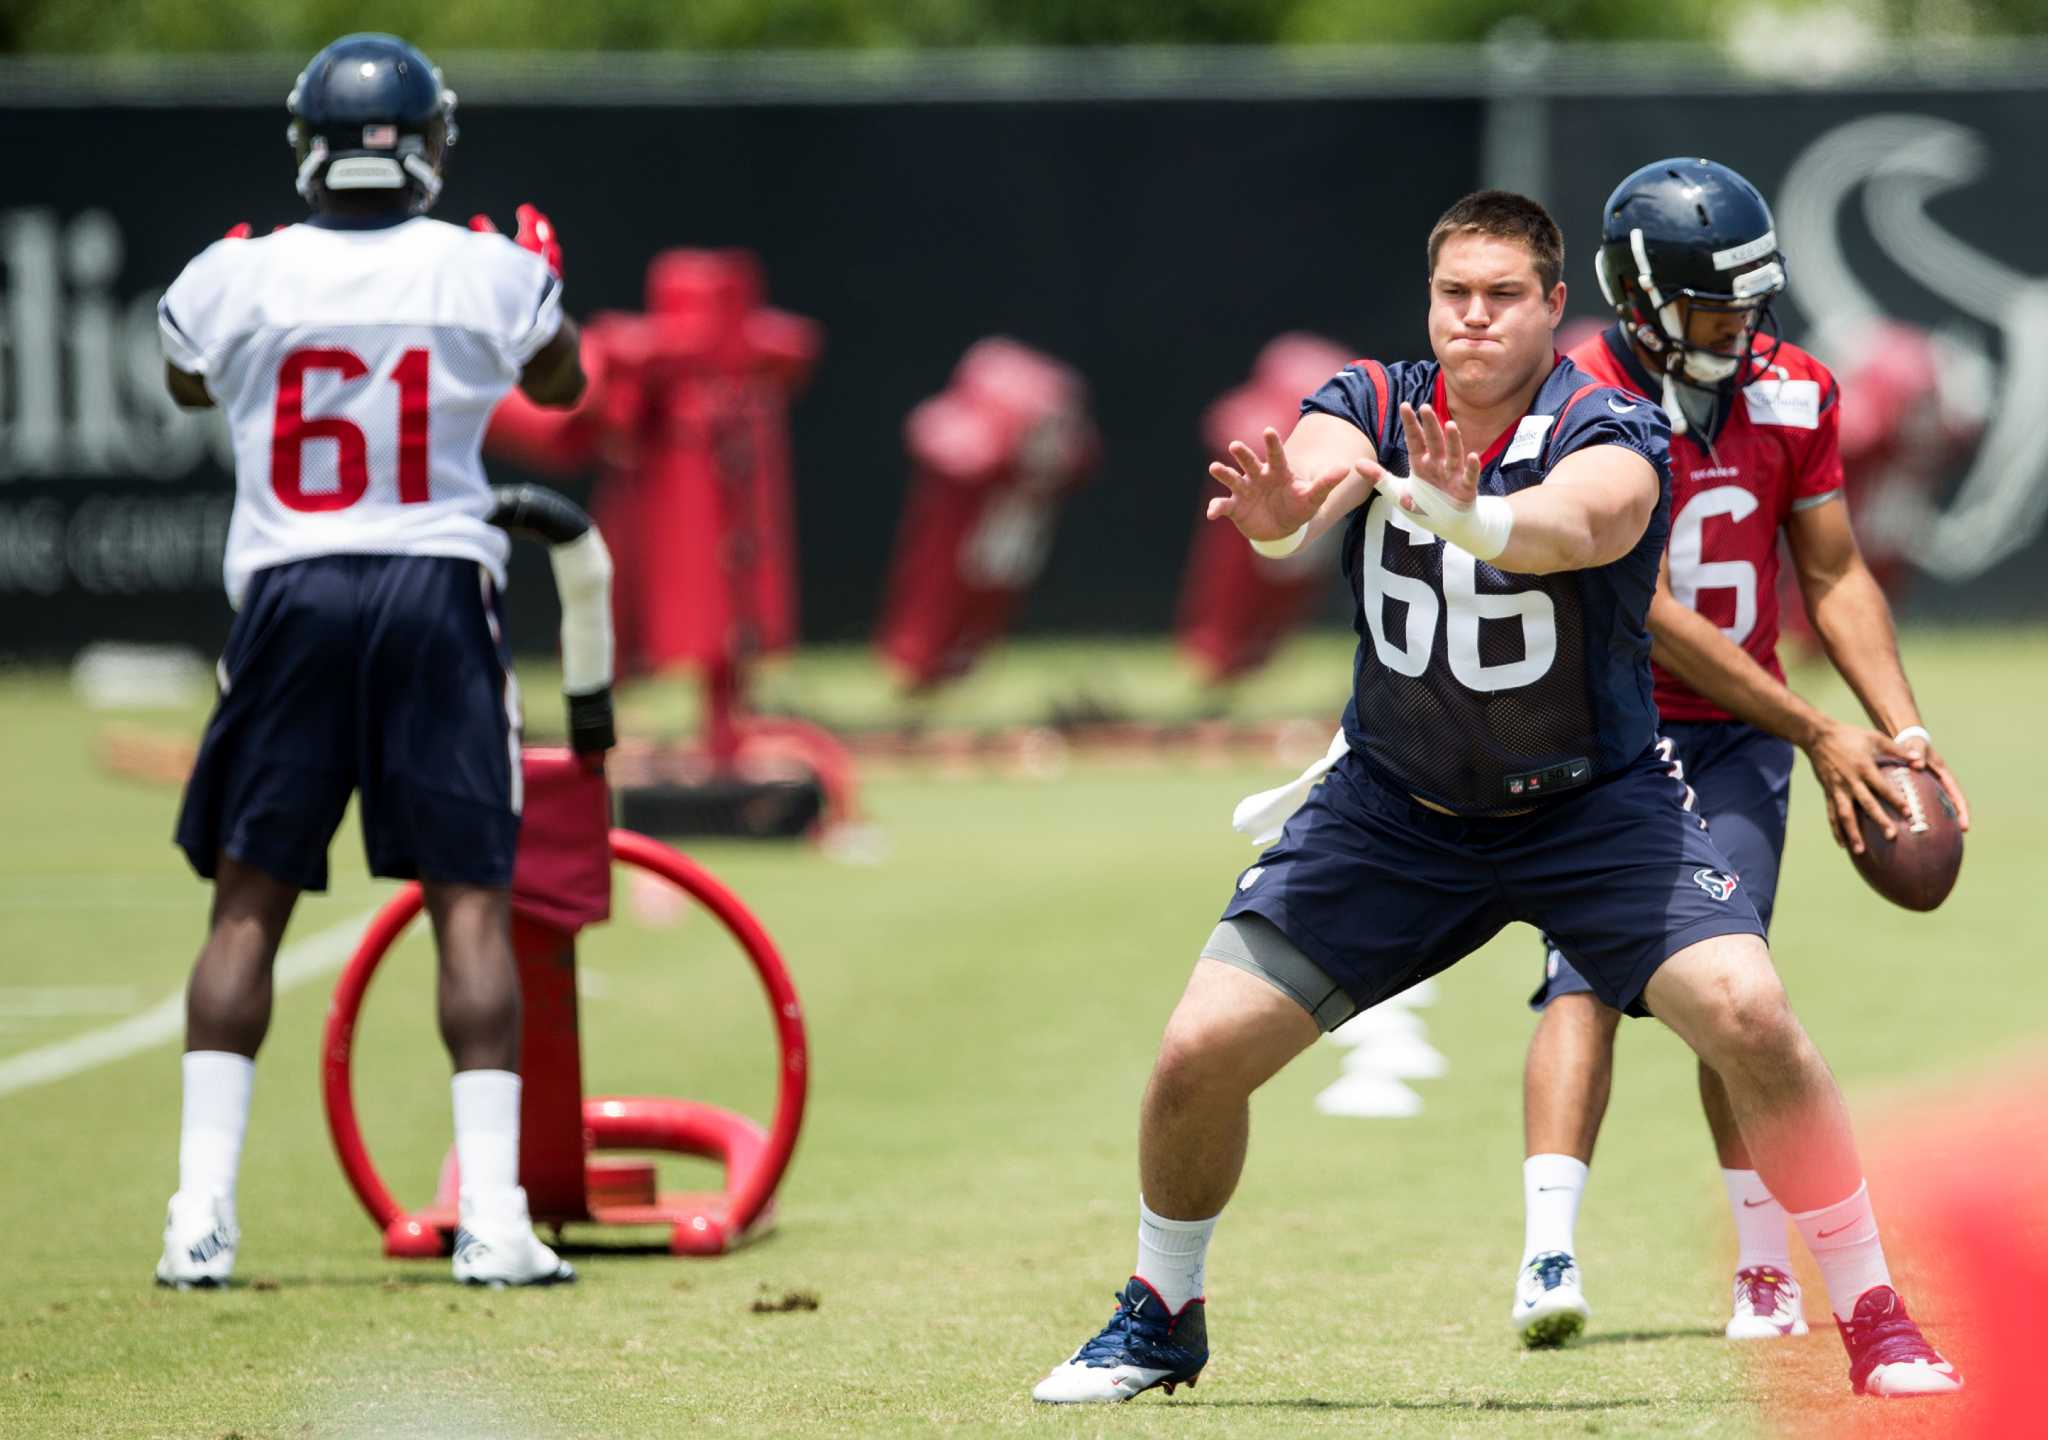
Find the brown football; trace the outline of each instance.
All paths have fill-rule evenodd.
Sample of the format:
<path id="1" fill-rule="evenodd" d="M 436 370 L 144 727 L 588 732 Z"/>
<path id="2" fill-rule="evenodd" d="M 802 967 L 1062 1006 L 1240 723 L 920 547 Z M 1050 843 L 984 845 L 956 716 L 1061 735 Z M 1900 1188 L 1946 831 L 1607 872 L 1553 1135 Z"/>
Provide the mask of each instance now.
<path id="1" fill-rule="evenodd" d="M 1880 797 L 1891 803 L 1899 836 L 1889 842 L 1874 821 L 1859 811 L 1858 818 L 1865 847 L 1863 854 L 1851 853 L 1854 865 L 1868 885 L 1894 903 L 1914 911 L 1930 911 L 1941 905 L 1956 883 L 1962 862 L 1964 837 L 1953 802 L 1931 771 L 1915 770 L 1901 761 L 1880 761 L 1890 792 Z"/>

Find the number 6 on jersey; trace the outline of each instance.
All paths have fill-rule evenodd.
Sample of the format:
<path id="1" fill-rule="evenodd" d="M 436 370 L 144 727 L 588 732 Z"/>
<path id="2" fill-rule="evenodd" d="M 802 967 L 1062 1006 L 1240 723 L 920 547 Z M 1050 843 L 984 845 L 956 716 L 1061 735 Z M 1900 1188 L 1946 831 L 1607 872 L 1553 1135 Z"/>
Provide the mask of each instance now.
<path id="1" fill-rule="evenodd" d="M 1453 678 L 1470 691 L 1491 693 L 1532 684 L 1548 672 L 1558 652 L 1555 604 L 1543 591 L 1479 592 L 1476 559 L 1419 527 L 1385 496 L 1373 497 L 1363 530 L 1360 576 L 1362 606 L 1376 656 L 1390 671 L 1413 679 L 1428 670 L 1440 612 L 1445 618 L 1446 655 Z M 1408 546 L 1441 546 L 1442 601 L 1426 579 L 1389 569 L 1385 562 L 1388 525 L 1406 534 Z M 1518 620 L 1522 630 L 1522 656 L 1517 659 L 1487 665 L 1480 653 L 1480 621 Z M 1405 606 L 1405 635 L 1398 643 L 1385 630 L 1384 611 L 1389 598 Z"/>

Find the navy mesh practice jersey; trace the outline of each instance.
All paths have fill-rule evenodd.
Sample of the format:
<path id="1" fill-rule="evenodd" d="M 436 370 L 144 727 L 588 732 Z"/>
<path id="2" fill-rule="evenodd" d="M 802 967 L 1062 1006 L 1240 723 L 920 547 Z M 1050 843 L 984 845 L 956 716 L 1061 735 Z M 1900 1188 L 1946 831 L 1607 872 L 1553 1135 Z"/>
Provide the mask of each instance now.
<path id="1" fill-rule="evenodd" d="M 1353 694 L 1342 721 L 1350 743 L 1412 793 L 1460 813 L 1483 814 L 1519 808 L 1588 784 L 1629 764 L 1651 744 L 1657 729 L 1646 619 L 1668 533 L 1670 508 L 1669 423 L 1662 410 L 1642 396 L 1610 388 L 1560 358 L 1523 416 L 1484 453 L 1478 492 L 1503 496 L 1542 482 L 1554 466 L 1577 450 L 1619 444 L 1649 459 L 1660 479 L 1660 499 L 1645 533 L 1630 553 L 1610 565 L 1545 576 L 1506 573 L 1423 530 L 1389 498 L 1376 493 L 1350 517 L 1342 550 L 1358 636 Z M 1430 404 L 1449 420 L 1440 368 L 1435 362 L 1379 363 L 1359 360 L 1303 402 L 1303 411 L 1329 413 L 1356 426 L 1372 439 L 1384 469 L 1405 476 L 1410 466 L 1398 406 Z"/>

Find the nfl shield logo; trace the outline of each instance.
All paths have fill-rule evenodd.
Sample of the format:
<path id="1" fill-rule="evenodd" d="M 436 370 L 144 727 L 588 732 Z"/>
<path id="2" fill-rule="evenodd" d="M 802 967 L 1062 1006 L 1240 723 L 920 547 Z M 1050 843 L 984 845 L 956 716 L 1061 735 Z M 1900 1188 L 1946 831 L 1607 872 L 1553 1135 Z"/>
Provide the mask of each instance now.
<path id="1" fill-rule="evenodd" d="M 1737 889 L 1738 879 L 1737 875 L 1705 868 L 1696 871 L 1692 878 L 1699 887 L 1719 902 L 1726 902 Z"/>

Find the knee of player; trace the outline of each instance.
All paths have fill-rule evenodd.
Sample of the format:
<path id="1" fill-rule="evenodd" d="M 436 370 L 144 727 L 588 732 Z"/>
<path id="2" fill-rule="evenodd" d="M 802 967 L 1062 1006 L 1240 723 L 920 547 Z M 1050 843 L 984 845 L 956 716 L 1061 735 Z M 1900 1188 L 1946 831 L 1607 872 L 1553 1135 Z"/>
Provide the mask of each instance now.
<path id="1" fill-rule="evenodd" d="M 1717 977 L 1709 1018 L 1716 1035 L 1717 1048 L 1728 1055 L 1765 1055 L 1774 1053 L 1795 1042 L 1800 1030 L 1780 980 L 1768 966 L 1749 967 Z"/>
<path id="2" fill-rule="evenodd" d="M 1234 1051 L 1228 1026 L 1175 1017 L 1164 1032 L 1153 1070 L 1151 1088 L 1156 1098 L 1168 1104 L 1190 1102 L 1226 1089 L 1250 1089 L 1238 1078 L 1244 1067 Z"/>

